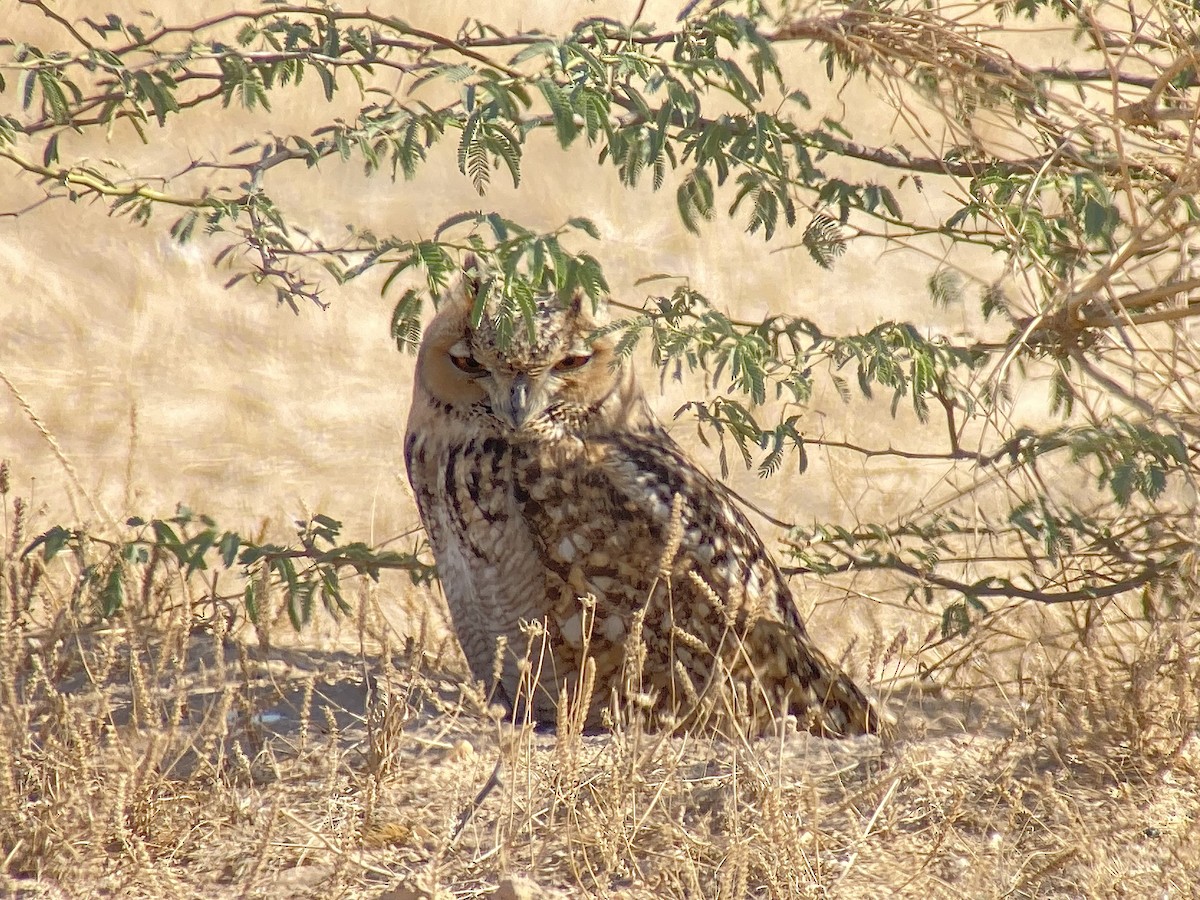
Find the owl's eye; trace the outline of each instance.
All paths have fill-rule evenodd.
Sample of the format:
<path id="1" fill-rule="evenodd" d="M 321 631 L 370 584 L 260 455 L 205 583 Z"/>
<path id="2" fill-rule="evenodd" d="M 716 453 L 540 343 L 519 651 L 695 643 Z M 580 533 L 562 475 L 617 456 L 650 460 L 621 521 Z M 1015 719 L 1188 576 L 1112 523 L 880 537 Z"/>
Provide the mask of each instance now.
<path id="1" fill-rule="evenodd" d="M 450 355 L 451 361 L 458 369 L 471 376 L 479 376 L 486 373 L 488 370 L 471 355 L 463 356 Z"/>
<path id="2" fill-rule="evenodd" d="M 578 369 L 587 364 L 592 358 L 592 354 L 579 354 L 577 355 L 569 355 L 563 358 L 556 363 L 553 368 L 556 372 L 570 371 Z"/>

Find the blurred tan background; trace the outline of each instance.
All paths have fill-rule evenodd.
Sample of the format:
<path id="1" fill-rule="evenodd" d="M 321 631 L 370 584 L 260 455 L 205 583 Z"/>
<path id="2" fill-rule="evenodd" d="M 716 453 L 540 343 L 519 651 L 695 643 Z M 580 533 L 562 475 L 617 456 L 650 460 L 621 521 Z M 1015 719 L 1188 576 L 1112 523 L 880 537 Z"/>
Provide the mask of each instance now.
<path id="1" fill-rule="evenodd" d="M 26 209 L 44 195 L 32 178 L 3 170 L 0 188 L 0 367 L 75 468 L 87 497 L 76 496 L 61 464 L 12 391 L 0 384 L 0 457 L 12 460 L 18 490 L 32 489 L 49 522 L 170 515 L 178 501 L 214 516 L 226 528 L 255 532 L 265 518 L 274 530 L 317 510 L 346 522 L 346 538 L 383 541 L 417 524 L 400 457 L 413 362 L 388 339 L 388 324 L 397 293 L 379 296 L 382 273 L 324 291 L 329 310 L 278 308 L 272 292 L 245 280 L 226 290 L 230 269 L 211 265 L 223 242 L 201 236 L 185 247 L 170 239 L 171 210 L 160 210 L 147 228 L 110 215 L 101 204 L 58 201 Z M 499 172 L 488 195 L 481 199 L 454 164 L 456 136 L 449 136 L 412 182 L 365 177 L 357 160 L 273 169 L 265 186 L 295 222 L 334 242 L 350 222 L 386 235 L 427 236 L 448 216 L 464 209 L 496 209 L 535 228 L 552 229 L 574 214 L 592 217 L 604 240 L 577 244 L 601 259 L 616 297 L 635 305 L 669 285 L 634 286 L 637 278 L 662 272 L 685 276 L 722 309 L 749 318 L 782 311 L 811 318 L 827 333 L 848 333 L 887 319 L 910 320 L 929 334 L 950 334 L 978 326 L 975 310 L 936 310 L 924 284 L 937 265 L 936 255 L 888 252 L 881 241 L 856 240 L 831 272 L 820 269 L 803 249 L 779 249 L 800 240 L 800 228 L 769 243 L 743 232 L 745 217 L 718 218 L 693 236 L 678 222 L 673 187 L 626 189 L 582 141 L 564 153 L 547 137 L 530 146 L 519 191 Z M 273 95 L 271 114 L 216 109 L 169 118 L 166 129 L 150 126 L 150 146 L 119 125 L 110 141 L 64 136 L 63 159 L 116 157 L 134 173 L 175 171 L 267 133 L 303 135 L 337 115 L 353 115 L 361 98 L 347 76 L 333 106 L 325 104 L 316 78 Z M 923 501 L 946 469 L 812 450 L 809 471 L 801 477 L 791 463 L 771 482 L 737 470 L 730 480 L 756 503 L 780 518 L 795 521 L 879 521 Z M 860 142 L 937 148 L 939 135 L 911 135 L 887 104 L 861 85 L 838 91 L 828 84 L 816 50 L 796 43 L 784 48 L 789 81 L 812 96 L 812 112 L 796 111 L 803 125 L 827 115 L 844 121 Z M 629 3 L 466 3 L 396 3 L 374 8 L 430 30 L 453 33 L 468 16 L 479 15 L 503 29 L 528 24 L 559 32 L 584 15 L 631 17 L 639 4 Z M 904 405 L 896 422 L 888 414 L 889 399 L 843 405 L 825 382 L 804 420 L 805 433 L 875 446 L 942 447 L 944 422 L 921 429 Z M 829 175 L 874 177 L 896 190 L 907 209 L 945 217 L 954 207 L 928 178 L 924 194 L 898 184 L 901 172 L 861 169 L 831 159 L 821 164 Z M 706 391 L 699 378 L 660 391 L 655 372 L 642 379 L 659 414 L 667 421 L 683 399 Z M 21 5 L 3 30 L 46 45 L 59 38 L 37 11 Z M 157 0 L 153 9 L 167 21 L 189 22 L 227 7 Z M 697 446 L 691 421 L 679 421 L 672 429 L 713 472 L 716 455 Z M 74 1 L 55 6 L 69 21 L 102 14 L 94 2 Z M 648 3 L 643 19 L 669 27 L 679 6 L 673 3 Z M 183 193 L 201 183 L 191 174 L 171 186 Z M 144 4 L 104 5 L 131 16 Z M 11 87 L 0 99 L 11 110 L 18 102 Z"/>

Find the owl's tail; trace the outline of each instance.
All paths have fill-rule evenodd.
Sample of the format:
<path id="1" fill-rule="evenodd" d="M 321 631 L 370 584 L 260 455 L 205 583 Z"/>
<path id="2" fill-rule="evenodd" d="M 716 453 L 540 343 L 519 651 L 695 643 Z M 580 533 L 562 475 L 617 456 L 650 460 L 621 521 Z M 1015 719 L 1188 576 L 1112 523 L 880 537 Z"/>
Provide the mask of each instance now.
<path id="1" fill-rule="evenodd" d="M 811 662 L 819 674 L 802 694 L 801 700 L 792 711 L 800 722 L 812 733 L 824 737 L 849 737 L 858 735 L 879 733 L 885 725 L 885 720 L 877 703 L 866 695 L 852 679 L 817 651 L 813 651 L 815 657 Z"/>

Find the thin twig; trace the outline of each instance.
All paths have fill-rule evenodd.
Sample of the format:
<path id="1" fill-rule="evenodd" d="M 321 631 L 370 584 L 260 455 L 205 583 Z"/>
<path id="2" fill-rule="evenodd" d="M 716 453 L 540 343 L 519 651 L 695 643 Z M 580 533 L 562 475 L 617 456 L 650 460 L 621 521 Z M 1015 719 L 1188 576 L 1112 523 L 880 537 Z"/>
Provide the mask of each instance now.
<path id="1" fill-rule="evenodd" d="M 501 785 L 501 774 L 503 766 L 503 758 L 499 758 L 496 763 L 491 774 L 472 802 L 461 811 L 451 834 L 450 847 L 454 846 L 470 821 L 494 789 Z"/>

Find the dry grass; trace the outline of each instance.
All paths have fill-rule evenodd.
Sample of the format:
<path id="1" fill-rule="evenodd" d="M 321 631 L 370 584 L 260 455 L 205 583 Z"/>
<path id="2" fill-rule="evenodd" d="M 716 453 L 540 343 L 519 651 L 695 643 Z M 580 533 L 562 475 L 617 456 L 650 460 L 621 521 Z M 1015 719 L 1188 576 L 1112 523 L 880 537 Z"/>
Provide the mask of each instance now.
<path id="1" fill-rule="evenodd" d="M 479 696 L 430 627 L 397 653 L 377 595 L 365 588 L 343 649 L 319 649 L 280 630 L 237 627 L 226 614 L 205 617 L 177 576 L 138 586 L 122 619 L 99 623 L 80 605 L 75 587 L 80 559 L 43 565 L 18 555 L 32 531 L 29 507 L 4 487 L 3 626 L 0 630 L 0 883 L 11 896 L 332 897 L 608 896 L 621 897 L 1025 897 L 1189 897 L 1200 876 L 1200 743 L 1200 639 L 1192 626 L 1196 607 L 1183 603 L 1167 621 L 1139 621 L 1112 605 L 1083 616 L 1062 611 L 1058 639 L 1045 641 L 1046 617 L 1023 651 L 987 652 L 987 640 L 941 693 L 894 688 L 887 705 L 900 721 L 894 736 L 837 742 L 796 734 L 750 742 L 665 737 L 627 726 L 610 735 L 585 736 L 568 715 L 554 734 L 511 726 Z"/>

